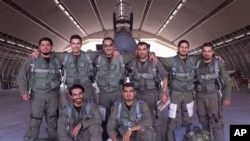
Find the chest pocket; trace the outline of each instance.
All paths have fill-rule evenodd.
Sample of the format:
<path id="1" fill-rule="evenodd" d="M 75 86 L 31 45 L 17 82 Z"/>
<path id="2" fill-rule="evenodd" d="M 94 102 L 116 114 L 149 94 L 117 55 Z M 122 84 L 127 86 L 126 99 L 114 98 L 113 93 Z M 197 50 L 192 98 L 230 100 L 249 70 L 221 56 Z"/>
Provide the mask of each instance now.
<path id="1" fill-rule="evenodd" d="M 87 64 L 84 62 L 83 61 L 79 61 L 78 64 L 79 70 L 82 70 L 87 67 Z"/>

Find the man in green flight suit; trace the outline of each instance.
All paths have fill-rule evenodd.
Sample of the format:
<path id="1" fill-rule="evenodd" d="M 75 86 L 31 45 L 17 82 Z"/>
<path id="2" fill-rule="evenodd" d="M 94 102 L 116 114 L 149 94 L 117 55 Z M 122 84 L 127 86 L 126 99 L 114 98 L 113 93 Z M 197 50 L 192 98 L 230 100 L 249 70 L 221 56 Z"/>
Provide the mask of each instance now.
<path id="1" fill-rule="evenodd" d="M 168 97 L 167 87 L 168 89 L 168 74 L 164 68 L 161 62 L 157 62 L 155 65 L 152 61 L 150 61 L 149 57 L 150 45 L 145 42 L 139 42 L 137 45 L 137 57 L 132 60 L 128 65 L 128 67 L 130 71 L 130 81 L 134 83 L 135 84 L 136 92 L 137 92 L 136 97 L 137 99 L 144 100 L 148 105 L 152 114 L 153 119 L 154 123 L 154 127 L 157 134 L 157 140 L 161 140 L 160 127 L 161 122 L 160 115 L 160 111 L 158 111 L 157 106 L 157 100 L 158 102 L 159 98 L 164 105 L 167 101 Z M 161 85 L 162 82 L 162 87 Z"/>
<path id="2" fill-rule="evenodd" d="M 153 128 L 152 127 L 152 119 L 151 112 L 147 105 L 144 101 L 138 100 L 135 97 L 136 93 L 134 84 L 132 83 L 127 83 L 123 85 L 123 100 L 120 102 L 116 102 L 114 106 L 112 108 L 112 112 L 109 118 L 107 126 L 107 131 L 109 136 L 112 141 L 116 141 L 120 140 L 127 141 L 154 141 L 155 139 L 155 133 Z"/>
<path id="3" fill-rule="evenodd" d="M 92 65 L 94 57 L 100 53 L 95 51 L 93 52 L 85 52 L 81 51 L 82 42 L 82 38 L 78 35 L 72 35 L 70 38 L 70 45 L 72 52 L 55 52 L 56 57 L 62 62 L 63 66 L 63 80 L 62 80 L 64 92 L 62 91 L 60 97 L 61 95 L 61 103 L 60 101 L 61 107 L 65 106 L 69 103 L 65 100 L 67 99 L 71 101 L 70 95 L 68 93 L 68 88 L 74 85 L 75 84 L 79 84 L 85 87 L 85 100 L 93 100 L 94 96 L 91 77 L 92 77 L 94 69 L 93 64 Z M 31 55 L 35 58 L 37 57 L 37 53 L 35 52 Z M 66 95 L 62 94 L 66 92 Z"/>
<path id="4" fill-rule="evenodd" d="M 197 77 L 196 90 L 196 95 L 198 115 L 199 120 L 202 125 L 204 130 L 210 132 L 211 128 L 213 133 L 214 141 L 225 141 L 222 118 L 222 109 L 221 105 L 227 106 L 230 105 L 231 97 L 231 92 L 232 88 L 231 83 L 231 79 L 228 73 L 225 68 L 224 64 L 217 60 L 213 59 L 214 51 L 214 46 L 210 43 L 206 43 L 202 45 L 202 52 L 203 58 L 197 62 L 197 68 L 196 73 Z"/>
<path id="5" fill-rule="evenodd" d="M 60 84 L 60 77 L 61 79 L 60 71 L 61 63 L 56 58 L 54 53 L 51 52 L 53 44 L 50 38 L 45 37 L 40 39 L 39 44 L 39 50 L 40 54 L 37 59 L 27 58 L 24 62 L 17 77 L 17 80 L 22 99 L 30 102 L 30 124 L 26 134 L 23 141 L 33 141 L 37 139 L 39 135 L 40 127 L 44 114 L 45 116 L 48 128 L 47 129 L 48 136 L 50 141 L 57 141 L 57 132 L 58 106 L 58 100 Z"/>
<path id="6" fill-rule="evenodd" d="M 88 101 L 84 100 L 84 97 L 85 93 L 84 88 L 80 85 L 74 85 L 68 89 L 72 100 L 73 106 L 70 105 L 63 109 L 60 113 L 58 123 L 58 132 L 59 140 L 62 141 L 86 141 L 84 140 L 91 141 L 102 141 L 101 135 L 103 130 L 101 126 L 101 118 L 97 105 L 92 101 Z"/>
<path id="7" fill-rule="evenodd" d="M 167 140 L 170 141 L 174 141 L 174 139 L 173 132 L 177 125 L 176 124 L 178 113 L 181 113 L 182 117 L 182 123 L 184 127 L 188 130 L 190 129 L 188 128 L 192 121 L 194 101 L 193 96 L 195 84 L 194 85 L 195 79 L 195 68 L 196 62 L 200 58 L 196 56 L 192 56 L 188 55 L 189 47 L 189 42 L 185 40 L 181 40 L 178 44 L 177 53 L 177 55 L 171 58 L 160 58 L 160 60 L 166 68 L 171 68 L 170 81 L 169 79 L 170 85 L 170 95 L 169 114 L 167 129 Z"/>

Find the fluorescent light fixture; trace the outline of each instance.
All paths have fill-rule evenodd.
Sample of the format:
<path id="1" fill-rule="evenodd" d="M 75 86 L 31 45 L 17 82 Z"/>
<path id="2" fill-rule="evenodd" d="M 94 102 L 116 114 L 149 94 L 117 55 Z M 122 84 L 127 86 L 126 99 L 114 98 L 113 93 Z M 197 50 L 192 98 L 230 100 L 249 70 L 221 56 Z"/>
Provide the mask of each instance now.
<path id="1" fill-rule="evenodd" d="M 177 7 L 178 10 L 182 7 L 183 3 L 180 3 Z"/>
<path id="2" fill-rule="evenodd" d="M 174 16 L 172 14 L 169 18 L 170 21 Z"/>
<path id="3" fill-rule="evenodd" d="M 78 25 L 76 21 L 74 21 L 72 22 L 76 25 Z"/>
<path id="4" fill-rule="evenodd" d="M 218 46 L 223 44 L 225 42 L 220 42 L 216 44 Z"/>
<path id="5" fill-rule="evenodd" d="M 25 48 L 32 50 L 32 48 L 27 46 Z"/>
<path id="6" fill-rule="evenodd" d="M 17 44 L 17 46 L 22 47 L 23 47 L 25 46 L 21 44 Z"/>
<path id="7" fill-rule="evenodd" d="M 187 0 L 182 0 L 183 3 L 187 2 L 185 1 Z"/>
<path id="8" fill-rule="evenodd" d="M 71 21 L 75 21 L 74 20 L 72 16 L 69 16 L 69 18 Z"/>
<path id="9" fill-rule="evenodd" d="M 234 39 L 230 39 L 228 40 L 224 41 L 227 43 L 232 41 Z"/>
<path id="10" fill-rule="evenodd" d="M 250 32 L 247 32 L 247 35 L 250 35 Z"/>
<path id="11" fill-rule="evenodd" d="M 0 41 L 4 42 L 6 40 L 1 38 L 0 37 Z"/>
<path id="12" fill-rule="evenodd" d="M 75 25 L 78 26 L 76 27 L 80 29 L 81 27 L 79 25 Z"/>
<path id="13" fill-rule="evenodd" d="M 241 38 L 245 36 L 243 33 L 242 35 L 236 36 L 235 39 L 237 39 Z"/>
<path id="14" fill-rule="evenodd" d="M 54 0 L 56 4 L 59 4 L 59 0 Z"/>
<path id="15" fill-rule="evenodd" d="M 173 13 L 174 16 L 178 11 L 176 8 Z"/>
<path id="16" fill-rule="evenodd" d="M 58 4 L 59 8 L 63 11 L 66 9 L 60 4 Z"/>
<path id="17" fill-rule="evenodd" d="M 68 11 L 65 10 L 64 12 L 67 16 L 71 16 L 70 15 L 68 12 Z"/>
<path id="18" fill-rule="evenodd" d="M 10 41 L 8 41 L 7 39 L 7 43 L 15 45 L 17 43 Z"/>

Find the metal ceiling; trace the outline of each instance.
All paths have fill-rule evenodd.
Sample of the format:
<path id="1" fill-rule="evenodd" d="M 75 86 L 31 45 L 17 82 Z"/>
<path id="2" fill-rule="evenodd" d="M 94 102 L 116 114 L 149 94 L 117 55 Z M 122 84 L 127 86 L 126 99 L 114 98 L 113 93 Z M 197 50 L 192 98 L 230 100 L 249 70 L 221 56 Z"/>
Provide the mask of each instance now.
<path id="1" fill-rule="evenodd" d="M 144 38 L 155 38 L 170 45 L 170 47 L 176 46 L 179 40 L 184 39 L 189 40 L 192 53 L 199 52 L 199 47 L 205 42 L 212 42 L 216 47 L 216 53 L 225 58 L 227 69 L 242 72 L 246 78 L 250 78 L 250 20 L 249 16 L 250 10 L 250 0 L 121 0 L 130 4 L 133 9 L 133 37 L 137 39 Z M 118 0 L 0 0 L 0 78 L 6 78 L 14 83 L 16 74 L 17 74 L 23 61 L 32 51 L 32 49 L 37 48 L 39 39 L 45 36 L 50 37 L 54 43 L 54 50 L 61 51 L 69 45 L 69 39 L 71 35 L 78 34 L 83 37 L 83 40 L 90 39 L 101 39 L 105 37 L 114 35 L 113 12 Z"/>
<path id="2" fill-rule="evenodd" d="M 181 1 L 175 0 L 123 0 L 132 6 L 134 14 L 133 35 L 137 35 L 140 34 L 140 39 L 149 34 L 152 38 L 157 38 L 174 45 L 176 45 L 180 39 L 185 39 L 190 40 L 191 48 L 199 46 L 205 42 L 214 40 L 224 35 L 232 32 L 250 24 L 250 19 L 248 15 L 250 12 L 250 0 L 184 0 L 184 4 L 178 11 L 172 19 L 158 35 L 157 34 L 166 21 L 171 15 Z M 93 38 L 98 38 L 108 36 L 112 36 L 113 26 L 112 16 L 114 7 L 119 0 L 58 0 L 76 21 L 83 30 L 83 32 L 67 17 L 54 0 L 0 0 L 0 18 L 2 19 L 0 23 L 0 31 L 23 40 L 37 45 L 38 40 L 43 36 L 47 36 L 52 38 L 54 42 L 54 50 L 61 50 L 68 45 L 69 37 L 73 34 L 80 34 L 84 39 Z"/>

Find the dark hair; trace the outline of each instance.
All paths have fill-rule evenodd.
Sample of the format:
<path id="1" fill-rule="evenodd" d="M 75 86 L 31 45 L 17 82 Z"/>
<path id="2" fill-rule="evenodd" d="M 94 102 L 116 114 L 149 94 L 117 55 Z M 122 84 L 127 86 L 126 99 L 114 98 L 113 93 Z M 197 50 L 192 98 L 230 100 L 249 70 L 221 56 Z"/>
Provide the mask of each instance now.
<path id="1" fill-rule="evenodd" d="M 132 87 L 135 91 L 135 84 L 130 82 L 123 84 L 123 91 L 125 87 Z"/>
<path id="2" fill-rule="evenodd" d="M 181 44 L 184 43 L 188 44 L 188 48 L 189 46 L 189 42 L 186 40 L 182 40 L 178 42 L 178 46 L 179 48 Z"/>
<path id="3" fill-rule="evenodd" d="M 73 35 L 70 37 L 70 41 L 71 43 L 72 39 L 79 39 L 82 44 L 82 37 L 81 39 L 80 35 L 75 35 L 77 34 Z"/>
<path id="4" fill-rule="evenodd" d="M 214 48 L 213 44 L 208 42 L 209 43 L 204 43 L 201 47 L 202 50 L 203 48 L 203 47 L 207 46 L 212 47 L 212 50 L 214 50 Z"/>
<path id="5" fill-rule="evenodd" d="M 39 45 L 40 45 L 42 41 L 48 41 L 52 47 L 53 45 L 53 44 L 52 40 L 48 37 L 44 37 L 39 40 Z"/>
<path id="6" fill-rule="evenodd" d="M 114 42 L 113 38 L 109 37 L 105 37 L 102 41 L 102 46 L 106 40 L 111 40 L 113 44 Z"/>
<path id="7" fill-rule="evenodd" d="M 84 94 L 84 87 L 81 85 L 76 84 L 72 86 L 69 88 L 69 92 L 71 96 L 72 94 L 72 90 L 75 89 L 81 89 Z"/>
<path id="8" fill-rule="evenodd" d="M 144 42 L 139 42 L 137 45 L 137 49 L 138 47 L 139 46 L 146 45 L 147 49 L 148 48 L 149 50 L 150 46 L 148 43 Z"/>

